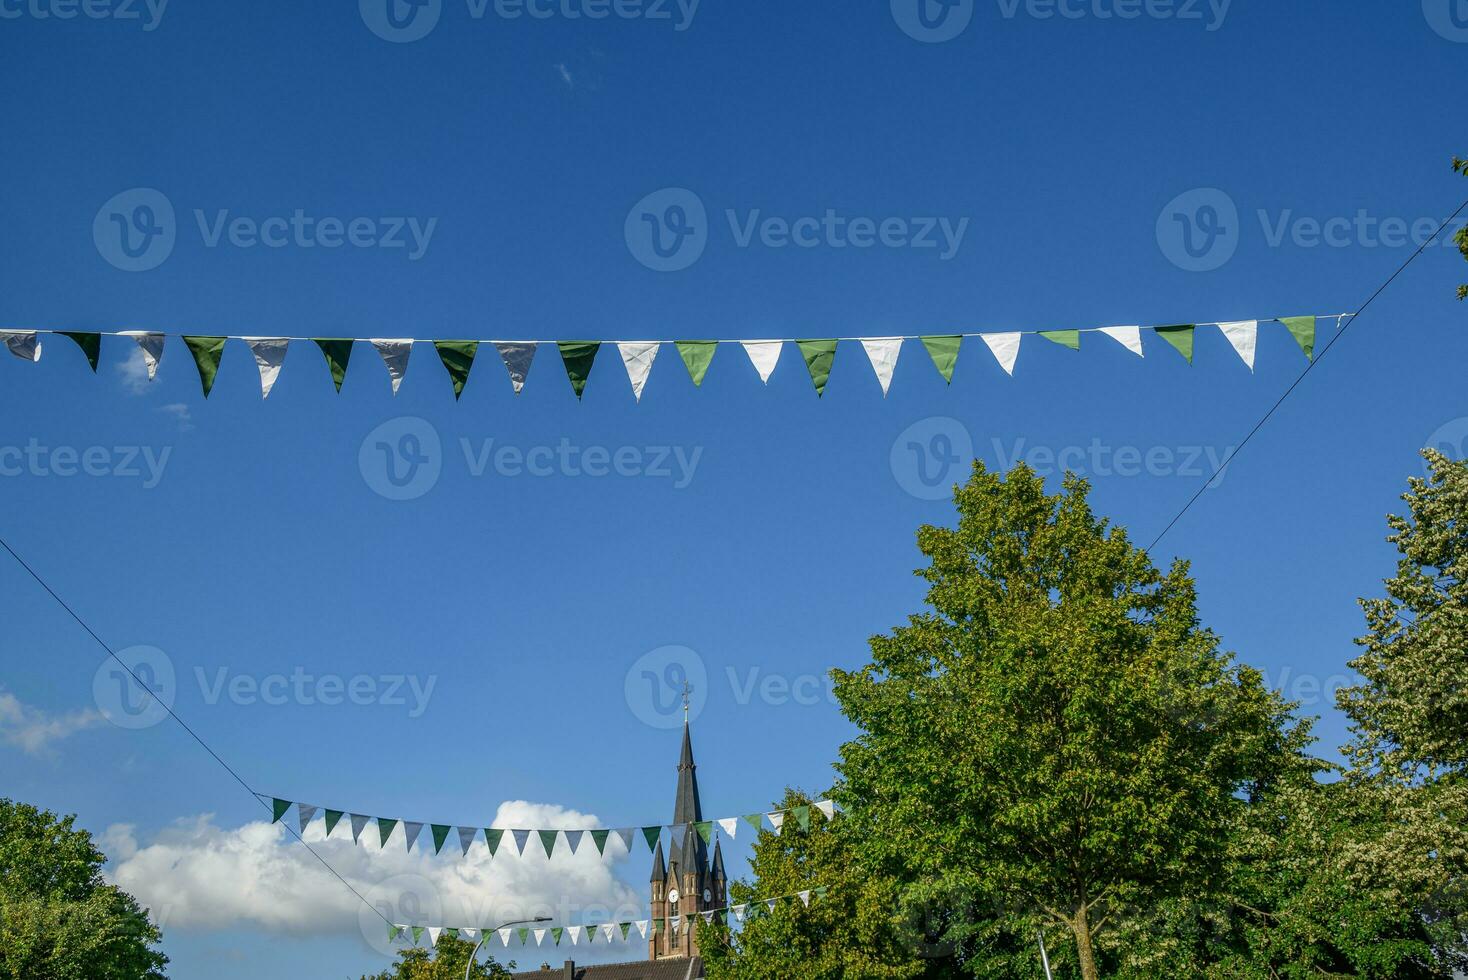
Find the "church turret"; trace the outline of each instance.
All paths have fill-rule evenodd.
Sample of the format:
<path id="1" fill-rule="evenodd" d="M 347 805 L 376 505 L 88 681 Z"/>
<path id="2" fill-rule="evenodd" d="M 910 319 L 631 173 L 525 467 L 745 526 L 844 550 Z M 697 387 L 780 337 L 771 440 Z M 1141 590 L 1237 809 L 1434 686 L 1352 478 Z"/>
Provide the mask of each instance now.
<path id="1" fill-rule="evenodd" d="M 699 912 L 723 906 L 723 867 L 721 851 L 715 846 L 716 872 L 710 869 L 708 846 L 694 825 L 703 821 L 702 809 L 687 713 L 687 699 L 685 691 L 685 719 L 673 816 L 674 834 L 665 865 L 660 840 L 655 856 L 652 877 L 652 913 L 655 920 L 675 916 L 680 920 L 676 935 L 670 928 L 650 939 L 649 947 L 650 959 L 698 956 L 698 949 L 690 928 Z"/>

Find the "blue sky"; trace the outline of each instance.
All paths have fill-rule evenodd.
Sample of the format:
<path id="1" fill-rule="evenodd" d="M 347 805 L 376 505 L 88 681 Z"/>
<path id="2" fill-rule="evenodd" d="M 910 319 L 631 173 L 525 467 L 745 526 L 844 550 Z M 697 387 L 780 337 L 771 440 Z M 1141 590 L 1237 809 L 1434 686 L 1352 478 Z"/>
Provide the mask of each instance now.
<path id="1" fill-rule="evenodd" d="M 125 6 L 67 19 L 65 0 L 0 0 L 0 80 L 6 99 L 2 326 L 301 336 L 654 339 L 876 335 L 1231 320 L 1354 310 L 1412 251 L 1395 232 L 1454 211 L 1468 189 L 1447 162 L 1468 150 L 1449 89 L 1468 55 L 1468 11 L 1437 1 L 1342 9 L 1338 3 L 1061 3 L 978 0 L 925 29 L 911 6 L 873 2 L 551 5 L 430 3 L 403 42 L 374 3 Z M 921 608 L 914 529 L 952 513 L 927 493 L 909 444 L 970 450 L 991 465 L 1064 453 L 1095 481 L 1094 504 L 1148 543 L 1306 364 L 1280 325 L 1264 326 L 1252 375 L 1216 331 L 1200 331 L 1194 366 L 1149 336 L 1144 360 L 1093 334 L 1078 354 L 1030 338 L 1012 379 L 972 340 L 946 387 L 917 344 L 907 346 L 885 400 L 858 345 L 843 344 L 821 400 L 790 349 L 765 388 L 739 348 L 721 348 L 700 390 L 665 347 L 639 405 L 612 350 L 603 350 L 582 403 L 545 349 L 518 399 L 487 348 L 458 404 L 430 348 L 418 347 L 396 399 L 372 348 L 359 344 L 340 396 L 315 349 L 296 344 L 266 403 L 246 349 L 232 345 L 207 403 L 182 343 L 172 339 L 150 384 L 129 341 L 107 339 L 96 378 L 65 338 L 48 338 L 39 364 L 0 359 L 0 442 L 6 537 L 112 645 L 156 647 L 176 674 L 176 709 L 259 791 L 369 813 L 484 825 L 510 800 L 618 826 L 670 819 L 678 743 L 661 678 L 671 660 L 705 677 L 694 729 L 706 808 L 717 817 L 768 807 L 787 784 L 822 789 L 847 728 L 820 681 L 829 667 L 863 664 L 866 640 Z M 1322 720 L 1323 752 L 1345 734 L 1320 688 L 1340 682 L 1362 624 L 1355 602 L 1392 569 L 1383 523 L 1429 438 L 1461 447 L 1468 432 L 1457 252 L 1433 247 L 1370 310 L 1158 549 L 1192 559 L 1207 624 Z M 4 793 L 70 814 L 108 841 L 115 871 L 166 915 L 173 976 L 357 975 L 386 961 L 358 931 L 355 898 L 311 869 L 309 854 L 255 826 L 261 810 L 172 722 L 129 731 L 96 718 L 109 696 L 98 648 L 9 560 L 0 563 Z M 571 907 L 645 894 L 646 857 L 623 862 L 483 871 L 499 906 L 551 896 Z M 144 187 L 173 209 L 171 252 L 139 272 L 106 240 L 108 203 Z M 949 246 L 786 244 L 766 219 L 826 218 L 963 231 Z M 644 198 L 664 211 L 675 188 L 704 208 L 702 252 L 684 268 L 662 272 L 634 233 Z M 436 444 L 437 480 L 411 500 L 387 499 L 373 447 L 411 433 Z M 323 852 L 366 889 L 407 874 L 449 894 L 455 863 L 370 858 L 334 844 Z M 253 245 L 253 227 L 297 214 L 312 234 Z M 320 704 L 321 678 L 362 679 L 363 703 Z M 1218 232 L 1180 250 L 1178 207 Z M 325 247 L 333 221 L 359 227 L 364 246 Z M 1118 451 L 1153 457 L 1142 476 L 1117 473 Z M 307 696 L 250 693 L 300 674 Z M 513 464 L 515 451 L 558 460 L 539 476 Z M 600 453 L 624 460 L 623 475 L 588 475 Z M 94 446 L 95 475 L 57 475 Z M 564 956 L 531 949 L 521 965 Z"/>

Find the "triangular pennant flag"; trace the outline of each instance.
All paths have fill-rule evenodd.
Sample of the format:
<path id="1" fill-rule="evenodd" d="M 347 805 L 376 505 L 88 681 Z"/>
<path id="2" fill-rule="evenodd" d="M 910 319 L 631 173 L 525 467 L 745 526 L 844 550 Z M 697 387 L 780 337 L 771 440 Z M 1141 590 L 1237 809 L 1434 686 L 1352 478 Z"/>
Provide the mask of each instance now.
<path id="1" fill-rule="evenodd" d="M 510 944 L 510 938 L 513 932 L 508 928 L 503 928 L 498 930 L 498 935 L 503 946 L 508 948 Z M 526 931 L 521 929 L 521 938 L 523 943 Z"/>
<path id="2" fill-rule="evenodd" d="M 834 818 L 835 810 L 835 804 L 829 800 L 822 800 L 813 805 L 829 820 Z"/>
<path id="3" fill-rule="evenodd" d="M 200 378 L 205 398 L 207 398 L 213 386 L 222 354 L 227 338 L 211 336 L 183 336 L 183 340 L 194 358 Z"/>
<path id="4" fill-rule="evenodd" d="M 479 931 L 477 928 L 466 927 L 461 929 L 457 930 L 460 936 L 470 941 L 474 940 Z"/>
<path id="5" fill-rule="evenodd" d="M 565 930 L 563 927 L 552 927 L 550 931 L 552 935 L 555 945 L 559 946 Z"/>
<path id="6" fill-rule="evenodd" d="M 308 824 L 314 819 L 315 815 L 318 811 L 318 807 L 304 804 L 298 804 L 298 813 L 300 832 L 304 836 Z"/>
<path id="7" fill-rule="evenodd" d="M 398 822 L 396 819 L 382 818 L 378 817 L 377 820 L 379 832 L 380 846 L 385 848 Z"/>
<path id="8" fill-rule="evenodd" d="M 781 811 L 777 811 L 766 814 L 767 819 L 768 819 L 777 833 L 781 830 L 785 819 L 785 813 Z"/>
<path id="9" fill-rule="evenodd" d="M 434 854 L 440 853 L 445 843 L 452 828 L 444 825 L 431 825 L 431 832 L 434 843 Z"/>
<path id="10" fill-rule="evenodd" d="M 39 362 L 42 350 L 42 345 L 35 331 L 5 331 L 0 333 L 0 337 L 4 338 L 5 345 L 12 355 L 18 358 L 32 362 Z"/>
<path id="11" fill-rule="evenodd" d="M 136 340 L 144 361 L 149 381 L 155 380 L 158 365 L 161 359 L 164 346 L 164 335 L 142 331 L 122 331 L 121 335 L 131 337 Z"/>
<path id="12" fill-rule="evenodd" d="M 790 813 L 795 816 L 798 824 L 802 830 L 809 830 L 810 822 L 810 807 L 807 805 L 802 805 L 791 809 Z"/>
<path id="13" fill-rule="evenodd" d="M 496 342 L 495 346 L 500 354 L 510 377 L 514 391 L 517 395 L 522 391 L 537 348 L 537 343 L 524 343 Z"/>
<path id="14" fill-rule="evenodd" d="M 693 824 L 696 831 L 705 844 L 710 843 L 712 837 L 713 825 L 713 821 L 700 821 Z"/>
<path id="15" fill-rule="evenodd" d="M 718 346 L 717 341 L 676 341 L 675 345 L 684 363 L 695 386 L 701 386 Z"/>
<path id="16" fill-rule="evenodd" d="M 92 370 L 97 373 L 100 351 L 100 333 L 60 331 L 61 335 L 68 337 L 74 341 L 84 354 Z"/>
<path id="17" fill-rule="evenodd" d="M 536 945 L 538 946 L 542 945 L 546 934 L 548 930 L 542 929 L 533 929 Z"/>
<path id="18" fill-rule="evenodd" d="M 828 382 L 838 343 L 835 339 L 810 339 L 795 341 L 801 351 L 817 393 L 821 397 Z"/>
<path id="19" fill-rule="evenodd" d="M 628 937 L 632 923 L 628 922 L 623 922 L 618 924 L 621 934 L 622 939 L 626 940 Z"/>
<path id="20" fill-rule="evenodd" d="M 609 942 L 614 940 L 617 928 L 616 924 L 608 923 L 601 926 L 601 931 L 604 939 Z"/>
<path id="21" fill-rule="evenodd" d="M 527 945 L 530 932 L 528 928 L 518 928 L 517 933 L 522 945 Z M 506 940 L 506 944 L 508 947 L 508 940 Z"/>
<path id="22" fill-rule="evenodd" d="M 572 854 L 576 854 L 578 848 L 583 836 L 584 832 L 580 830 L 572 831 L 564 831 L 568 846 Z"/>
<path id="23" fill-rule="evenodd" d="M 777 906 L 778 899 L 770 899 L 765 902 L 765 904 L 769 912 L 774 912 Z"/>
<path id="24" fill-rule="evenodd" d="M 512 829 L 512 833 L 518 853 L 522 856 L 531 831 L 526 829 Z"/>
<path id="25" fill-rule="evenodd" d="M 904 339 L 896 336 L 896 338 L 868 338 L 861 341 L 881 387 L 884 397 L 888 394 Z"/>
<path id="26" fill-rule="evenodd" d="M 650 851 L 654 850 L 660 838 L 662 829 L 659 825 L 654 827 L 643 827 L 642 832 Z"/>
<path id="27" fill-rule="evenodd" d="M 344 811 L 328 809 L 325 812 L 325 822 L 326 836 L 329 837 L 338 823 L 344 815 Z"/>
<path id="28" fill-rule="evenodd" d="M 678 935 L 682 917 L 678 915 L 669 916 L 669 927 L 674 936 Z"/>
<path id="29" fill-rule="evenodd" d="M 745 914 L 747 906 L 744 904 L 739 904 L 731 907 L 730 910 L 733 914 L 737 922 L 742 923 L 745 918 Z"/>
<path id="30" fill-rule="evenodd" d="M 273 814 L 272 823 L 279 822 L 292 805 L 292 801 L 282 800 L 277 798 L 273 798 L 272 810 Z"/>
<path id="31" fill-rule="evenodd" d="M 282 338 L 245 338 L 245 342 L 251 351 L 257 366 L 260 378 L 262 398 L 267 398 L 278 378 L 287 351 L 289 340 Z"/>
<path id="32" fill-rule="evenodd" d="M 816 898 L 824 898 L 827 894 L 829 890 L 827 886 L 818 886 L 811 890 Z"/>
<path id="33" fill-rule="evenodd" d="M 742 819 L 749 824 L 758 832 L 763 830 L 764 814 L 746 814 Z"/>
<path id="34" fill-rule="evenodd" d="M 390 375 L 392 392 L 396 396 L 406 371 L 413 344 L 411 339 L 372 339 L 370 342 L 379 353 Z"/>
<path id="35" fill-rule="evenodd" d="M 337 392 L 340 392 L 347 370 L 354 340 L 345 338 L 313 338 L 325 357 Z"/>
<path id="36" fill-rule="evenodd" d="M 1140 357 L 1144 357 L 1139 326 L 1116 326 L 1099 328 L 1099 332 L 1110 337 Z"/>
<path id="37" fill-rule="evenodd" d="M 784 344 L 783 340 L 762 340 L 758 341 L 744 341 L 742 344 L 763 383 L 767 383 L 778 362 Z"/>
<path id="38" fill-rule="evenodd" d="M 406 926 L 390 925 L 388 935 L 389 944 L 395 942 L 400 936 L 404 934 Z"/>
<path id="39" fill-rule="evenodd" d="M 1018 332 L 1006 332 L 980 335 L 1006 373 L 1012 376 L 1019 351 L 1023 334 Z"/>
<path id="40" fill-rule="evenodd" d="M 711 910 L 709 911 L 705 911 L 700 913 L 705 924 L 712 924 L 713 918 L 716 912 Z"/>
<path id="41" fill-rule="evenodd" d="M 426 930 L 424 927 L 412 927 L 413 942 L 415 946 L 420 942 L 423 935 Z"/>
<path id="42" fill-rule="evenodd" d="M 600 342 L 580 341 L 559 341 L 558 346 L 567 374 L 578 400 L 582 398 L 596 356 L 600 346 Z"/>
<path id="43" fill-rule="evenodd" d="M 808 907 L 810 903 L 811 893 L 808 889 L 797 894 L 804 906 Z"/>
<path id="44" fill-rule="evenodd" d="M 669 825 L 669 833 L 672 849 L 680 852 L 683 847 L 688 828 L 688 823 Z"/>
<path id="45" fill-rule="evenodd" d="M 355 814 L 351 814 L 350 818 L 352 829 L 354 844 L 358 843 L 361 834 L 371 820 L 369 816 Z"/>
<path id="46" fill-rule="evenodd" d="M 638 930 L 641 937 L 646 938 L 648 932 L 649 920 L 639 920 L 634 924 Z"/>
<path id="47" fill-rule="evenodd" d="M 439 937 L 444 931 L 442 927 L 428 927 L 427 931 L 428 933 L 431 945 L 436 946 L 438 942 Z"/>
<path id="48" fill-rule="evenodd" d="M 605 849 L 605 845 L 610 833 L 608 830 L 592 830 L 590 833 L 599 854 L 604 854 Z"/>
<path id="49" fill-rule="evenodd" d="M 1220 330 L 1244 363 L 1253 371 L 1255 367 L 1257 344 L 1258 320 L 1218 323 Z"/>
<path id="50" fill-rule="evenodd" d="M 411 853 L 420 835 L 424 825 L 422 822 L 405 821 L 403 824 L 406 838 L 406 850 Z"/>
<path id="51" fill-rule="evenodd" d="M 738 818 L 725 818 L 717 821 L 721 829 L 732 839 L 737 838 Z"/>
<path id="52" fill-rule="evenodd" d="M 624 851 L 630 854 L 632 848 L 632 844 L 635 832 L 635 828 L 620 828 L 614 831 L 623 844 Z"/>
<path id="53" fill-rule="evenodd" d="M 574 946 L 579 944 L 579 940 L 583 929 L 581 926 L 572 926 L 567 929 L 571 943 Z"/>
<path id="54" fill-rule="evenodd" d="M 503 829 L 487 828 L 485 832 L 487 847 L 492 858 L 496 852 L 504 833 Z M 523 844 L 521 848 L 523 852 Z"/>
<path id="55" fill-rule="evenodd" d="M 557 839 L 558 831 L 554 830 L 539 830 L 538 834 L 547 858 L 551 857 L 553 853 Z"/>
<path id="56" fill-rule="evenodd" d="M 1053 331 L 1040 331 L 1038 335 L 1056 344 L 1074 350 L 1080 350 L 1080 330 L 1055 330 Z"/>
<path id="57" fill-rule="evenodd" d="M 1284 324 L 1309 360 L 1313 360 L 1317 318 L 1313 316 L 1279 318 L 1280 322 Z"/>
<path id="58" fill-rule="evenodd" d="M 451 379 L 456 401 L 460 397 L 470 374 L 478 346 L 477 341 L 434 341 L 434 346 Z"/>
<path id="59" fill-rule="evenodd" d="M 461 851 L 466 856 L 478 832 L 477 828 L 471 827 L 458 827 L 457 830 L 461 845 Z"/>
<path id="60" fill-rule="evenodd" d="M 946 336 L 925 336 L 920 338 L 940 374 L 946 382 L 950 383 L 955 369 L 962 339 L 960 335 L 948 335 Z"/>
<path id="61" fill-rule="evenodd" d="M 640 402 L 641 395 L 659 350 L 659 343 L 638 343 L 624 342 L 617 345 L 619 353 L 625 366 L 636 401 Z"/>
<path id="62" fill-rule="evenodd" d="M 1153 327 L 1154 332 L 1165 340 L 1179 352 L 1183 355 L 1189 364 L 1193 363 L 1195 325 L 1181 324 L 1180 325 Z"/>

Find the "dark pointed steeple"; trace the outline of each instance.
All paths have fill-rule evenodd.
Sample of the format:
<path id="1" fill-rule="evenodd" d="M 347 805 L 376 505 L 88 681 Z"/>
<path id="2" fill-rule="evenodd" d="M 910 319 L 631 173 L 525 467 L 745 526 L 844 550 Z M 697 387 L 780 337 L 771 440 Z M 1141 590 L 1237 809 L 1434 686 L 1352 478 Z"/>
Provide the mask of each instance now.
<path id="1" fill-rule="evenodd" d="M 694 872 L 698 883 L 702 883 L 708 871 L 708 855 L 707 846 L 692 824 L 703 820 L 689 725 L 685 718 L 681 755 L 678 770 L 678 784 L 673 823 L 687 825 L 680 854 L 670 856 L 670 860 L 677 864 L 682 873 Z"/>
<path id="2" fill-rule="evenodd" d="M 721 841 L 716 838 L 712 866 L 712 873 L 717 878 L 721 878 L 725 877 L 725 871 L 721 848 Z"/>
<path id="3" fill-rule="evenodd" d="M 664 861 L 664 853 L 661 840 L 659 840 L 656 848 L 654 861 L 649 882 L 662 884 L 666 878 L 666 869 Z"/>

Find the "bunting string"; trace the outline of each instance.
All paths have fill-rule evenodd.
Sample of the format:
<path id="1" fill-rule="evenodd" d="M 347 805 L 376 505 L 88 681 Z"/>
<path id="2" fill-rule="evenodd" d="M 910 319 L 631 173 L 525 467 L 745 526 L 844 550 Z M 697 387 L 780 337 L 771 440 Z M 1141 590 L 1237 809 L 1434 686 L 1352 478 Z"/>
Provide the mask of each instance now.
<path id="1" fill-rule="evenodd" d="M 477 839 L 483 839 L 492 858 L 508 843 L 522 856 L 530 842 L 535 841 L 549 860 L 562 842 L 561 854 L 576 855 L 589 837 L 598 854 L 605 856 L 609 841 L 619 841 L 625 853 L 631 853 L 637 840 L 644 841 L 650 854 L 664 838 L 675 848 L 681 848 L 688 833 L 694 833 L 709 845 L 716 829 L 735 840 L 742 824 L 760 833 L 767 824 L 778 833 L 789 819 L 803 830 L 810 827 L 812 809 L 830 820 L 837 812 L 833 801 L 823 800 L 792 808 L 689 823 L 648 825 L 615 828 L 561 829 L 503 828 L 442 824 L 366 815 L 271 797 L 260 796 L 271 805 L 273 823 L 282 821 L 294 806 L 301 834 L 320 815 L 328 838 L 342 825 L 344 835 L 349 828 L 353 843 L 360 846 L 363 836 L 373 828 L 380 847 L 385 849 L 394 836 L 403 838 L 407 852 L 412 852 L 427 827 L 435 855 L 440 854 L 451 839 L 456 840 L 464 857 Z"/>
<path id="2" fill-rule="evenodd" d="M 674 936 L 692 929 L 694 919 L 700 919 L 706 924 L 731 920 L 740 924 L 775 913 L 778 908 L 798 900 L 806 908 L 813 900 L 824 899 L 829 893 L 828 886 L 817 886 L 800 892 L 681 915 L 563 927 L 536 928 L 527 926 L 492 929 L 464 927 L 389 925 L 388 942 L 406 941 L 417 947 L 425 935 L 434 946 L 444 937 L 483 942 L 490 945 L 496 938 L 507 949 L 517 937 L 521 946 L 542 945 L 548 936 L 557 947 L 565 939 L 578 946 L 583 937 L 589 945 L 600 935 L 603 942 L 628 941 L 634 929 L 639 942 L 666 930 Z"/>
<path id="3" fill-rule="evenodd" d="M 1024 337 L 1036 337 L 1078 352 L 1084 334 L 1104 335 L 1141 358 L 1144 332 L 1161 340 L 1192 364 L 1196 330 L 1216 327 L 1251 371 L 1254 367 L 1260 324 L 1280 323 L 1309 360 L 1313 359 L 1318 321 L 1334 319 L 1337 330 L 1353 313 L 1150 326 L 1112 326 L 1068 329 L 797 339 L 626 341 L 503 341 L 212 335 L 175 335 L 143 330 L 79 331 L 49 329 L 0 329 L 0 341 L 14 356 L 30 362 L 40 361 L 43 336 L 66 336 L 81 350 L 94 374 L 99 366 L 102 337 L 126 337 L 139 345 L 149 380 L 155 378 L 168 336 L 177 336 L 191 355 L 206 399 L 212 390 L 226 345 L 233 340 L 247 345 L 258 369 L 262 400 L 274 389 L 290 344 L 310 344 L 323 357 L 337 392 L 342 388 L 355 345 L 367 342 L 377 351 L 387 371 L 394 396 L 398 392 L 415 345 L 431 345 L 451 383 L 456 401 L 462 395 L 482 345 L 495 347 L 516 395 L 522 391 L 538 349 L 554 347 L 578 400 L 583 397 L 595 360 L 603 347 L 614 347 L 626 373 L 634 399 L 640 402 L 657 355 L 665 344 L 675 348 L 695 387 L 701 386 L 721 345 L 742 347 L 762 383 L 767 384 L 787 345 L 794 344 L 819 397 L 824 393 L 840 343 L 860 343 L 886 397 L 904 344 L 918 340 L 941 377 L 951 384 L 963 340 L 980 339 L 1006 374 L 1013 376 Z"/>

